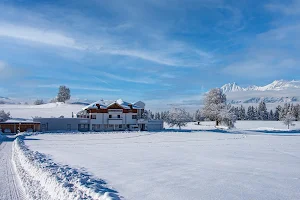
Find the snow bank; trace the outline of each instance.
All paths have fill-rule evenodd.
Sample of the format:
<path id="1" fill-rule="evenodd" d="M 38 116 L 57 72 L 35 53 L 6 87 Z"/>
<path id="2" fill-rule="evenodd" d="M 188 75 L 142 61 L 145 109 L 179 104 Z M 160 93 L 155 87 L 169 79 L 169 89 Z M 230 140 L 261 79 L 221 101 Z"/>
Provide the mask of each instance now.
<path id="1" fill-rule="evenodd" d="M 56 199 L 67 200 L 84 199 L 115 200 L 124 199 L 117 192 L 106 185 L 105 181 L 93 178 L 88 174 L 64 165 L 64 166 L 55 163 L 45 155 L 35 151 L 31 151 L 24 143 L 24 137 L 19 137 L 14 141 L 13 148 L 13 158 L 14 164 L 27 194 L 27 195 L 33 199 L 53 200 Z"/>

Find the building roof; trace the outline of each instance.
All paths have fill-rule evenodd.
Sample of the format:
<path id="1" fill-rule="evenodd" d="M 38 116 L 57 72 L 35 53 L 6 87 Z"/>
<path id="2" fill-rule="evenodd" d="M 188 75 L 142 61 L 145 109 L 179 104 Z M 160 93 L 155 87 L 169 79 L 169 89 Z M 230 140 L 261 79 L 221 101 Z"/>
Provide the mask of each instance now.
<path id="1" fill-rule="evenodd" d="M 37 124 L 40 122 L 29 121 L 15 120 L 8 120 L 4 122 L 0 122 L 0 124 Z"/>
<path id="2" fill-rule="evenodd" d="M 144 109 L 145 104 L 143 102 L 139 101 L 136 103 L 131 103 L 121 100 L 123 99 L 119 99 L 114 101 L 100 100 L 95 102 L 83 108 L 82 109 L 82 110 L 93 109 L 98 109 L 100 106 L 100 109 L 106 109 L 110 106 L 116 103 L 122 107 L 124 109 L 131 109 L 130 106 L 131 105 L 133 109 Z"/>

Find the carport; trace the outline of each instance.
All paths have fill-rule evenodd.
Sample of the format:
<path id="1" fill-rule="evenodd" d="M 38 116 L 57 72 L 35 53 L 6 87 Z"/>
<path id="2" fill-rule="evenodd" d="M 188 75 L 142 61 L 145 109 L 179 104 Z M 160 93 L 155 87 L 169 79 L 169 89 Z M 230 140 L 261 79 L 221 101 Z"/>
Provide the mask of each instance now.
<path id="1" fill-rule="evenodd" d="M 14 121 L 12 122 L 8 121 L 6 122 L 0 122 L 0 130 L 2 133 L 11 134 L 15 134 L 19 131 L 18 130 L 21 132 L 25 132 L 28 131 L 33 132 L 40 131 L 40 122 L 26 121 Z"/>

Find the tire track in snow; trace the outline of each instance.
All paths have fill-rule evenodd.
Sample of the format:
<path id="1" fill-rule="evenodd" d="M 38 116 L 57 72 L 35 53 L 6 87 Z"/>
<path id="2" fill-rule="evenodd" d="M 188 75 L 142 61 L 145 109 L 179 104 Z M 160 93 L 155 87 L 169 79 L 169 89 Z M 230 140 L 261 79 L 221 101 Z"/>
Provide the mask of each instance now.
<path id="1" fill-rule="evenodd" d="M 0 200 L 25 200 L 26 198 L 18 176 L 15 171 L 12 160 L 12 139 L 8 138 L 7 140 L 0 143 L 0 179 L 1 177 L 0 186 Z"/>

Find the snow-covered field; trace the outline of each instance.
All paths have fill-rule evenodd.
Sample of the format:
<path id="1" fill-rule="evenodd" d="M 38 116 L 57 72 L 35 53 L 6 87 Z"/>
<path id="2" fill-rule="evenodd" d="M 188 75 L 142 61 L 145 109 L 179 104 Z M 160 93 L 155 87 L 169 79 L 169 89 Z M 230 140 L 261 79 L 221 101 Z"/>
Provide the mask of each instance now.
<path id="1" fill-rule="evenodd" d="M 85 107 L 82 105 L 71 104 L 55 103 L 47 103 L 49 104 L 37 105 L 16 105 L 4 104 L 0 104 L 0 110 L 4 110 L 6 112 L 10 112 L 11 116 L 11 117 L 16 118 L 31 119 L 36 116 L 41 117 L 60 117 L 58 116 L 72 117 L 72 111 L 75 115 L 78 111 L 80 111 L 82 107 Z"/>
<path id="2" fill-rule="evenodd" d="M 43 157 L 50 158 L 49 162 L 85 173 L 97 180 L 104 179 L 105 187 L 113 190 L 118 197 L 122 196 L 126 199 L 137 200 L 143 199 L 147 200 L 218 199 L 255 199 L 259 200 L 272 199 L 300 199 L 300 155 L 300 136 L 294 132 L 286 136 L 274 134 L 249 134 L 250 132 L 241 129 L 233 130 L 232 134 L 215 130 L 207 121 L 200 126 L 189 123 L 189 127 L 200 131 L 147 132 L 79 134 L 44 134 L 26 137 L 25 143 L 30 150 L 40 152 Z M 274 128 L 285 129 L 281 122 L 241 122 L 236 126 L 245 129 L 259 130 L 263 127 L 269 130 Z"/>

